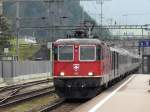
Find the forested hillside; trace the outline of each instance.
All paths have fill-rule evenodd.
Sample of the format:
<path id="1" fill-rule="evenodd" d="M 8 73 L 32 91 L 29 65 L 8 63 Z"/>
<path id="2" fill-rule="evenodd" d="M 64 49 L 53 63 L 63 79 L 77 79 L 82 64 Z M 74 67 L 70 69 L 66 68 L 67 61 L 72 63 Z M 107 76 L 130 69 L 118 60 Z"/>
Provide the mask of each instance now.
<path id="1" fill-rule="evenodd" d="M 20 19 L 20 34 L 22 38 L 24 35 L 28 35 L 37 37 L 39 41 L 40 40 L 55 40 L 58 38 L 63 38 L 69 32 L 71 31 L 67 30 L 54 30 L 48 29 L 54 26 L 72 26 L 79 25 L 82 19 L 83 14 L 83 10 L 78 1 L 74 0 L 64 0 L 64 2 L 55 3 L 53 2 L 21 2 L 20 5 L 20 11 L 19 16 L 23 19 Z M 12 2 L 5 2 L 4 5 L 4 14 L 8 17 L 15 17 L 16 15 L 16 3 Z M 13 31 L 14 33 L 16 30 L 16 19 L 10 18 L 11 22 Z M 87 20 L 91 20 L 93 21 L 92 17 L 90 17 L 85 11 L 84 13 L 84 19 Z M 99 35 L 99 32 L 97 32 L 97 35 Z"/>

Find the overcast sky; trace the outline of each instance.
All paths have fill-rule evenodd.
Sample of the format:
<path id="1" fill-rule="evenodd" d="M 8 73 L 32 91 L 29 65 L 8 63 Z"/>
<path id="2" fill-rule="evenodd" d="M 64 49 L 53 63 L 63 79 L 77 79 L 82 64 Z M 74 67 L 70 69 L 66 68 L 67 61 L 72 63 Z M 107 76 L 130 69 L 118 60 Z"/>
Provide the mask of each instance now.
<path id="1" fill-rule="evenodd" d="M 109 0 L 105 1 L 103 6 L 104 20 L 104 24 L 114 24 L 115 20 L 117 23 L 118 24 L 150 24 L 150 0 L 116 0 L 108 1 Z M 85 2 L 81 2 L 81 4 L 88 13 L 95 18 L 96 18 L 97 21 L 100 21 L 100 15 L 101 11 L 100 4 L 95 3 L 97 2 L 85 1 L 87 2 L 83 1 Z"/>

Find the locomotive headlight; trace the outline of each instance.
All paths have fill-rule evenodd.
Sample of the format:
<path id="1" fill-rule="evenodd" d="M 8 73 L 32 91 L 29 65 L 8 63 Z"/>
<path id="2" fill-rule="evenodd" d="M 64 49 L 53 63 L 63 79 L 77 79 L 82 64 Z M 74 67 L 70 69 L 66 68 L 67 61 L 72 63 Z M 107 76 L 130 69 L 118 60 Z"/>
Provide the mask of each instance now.
<path id="1" fill-rule="evenodd" d="M 63 76 L 66 74 L 63 72 L 61 72 L 60 75 Z"/>
<path id="2" fill-rule="evenodd" d="M 88 73 L 89 76 L 93 76 L 93 73 L 91 72 Z"/>

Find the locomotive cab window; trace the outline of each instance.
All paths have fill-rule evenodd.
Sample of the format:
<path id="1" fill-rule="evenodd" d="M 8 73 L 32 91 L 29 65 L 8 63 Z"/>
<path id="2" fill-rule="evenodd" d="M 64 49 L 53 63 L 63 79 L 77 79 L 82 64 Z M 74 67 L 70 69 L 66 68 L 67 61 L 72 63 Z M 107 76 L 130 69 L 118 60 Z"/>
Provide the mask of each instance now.
<path id="1" fill-rule="evenodd" d="M 58 48 L 58 57 L 59 61 L 73 61 L 73 46 L 69 45 L 60 45 Z"/>
<path id="2" fill-rule="evenodd" d="M 80 57 L 79 55 L 80 61 L 95 61 L 96 59 L 96 46 L 92 45 L 94 46 L 90 45 L 92 46 L 88 45 L 90 46 L 86 45 L 81 45 L 80 48 Z"/>

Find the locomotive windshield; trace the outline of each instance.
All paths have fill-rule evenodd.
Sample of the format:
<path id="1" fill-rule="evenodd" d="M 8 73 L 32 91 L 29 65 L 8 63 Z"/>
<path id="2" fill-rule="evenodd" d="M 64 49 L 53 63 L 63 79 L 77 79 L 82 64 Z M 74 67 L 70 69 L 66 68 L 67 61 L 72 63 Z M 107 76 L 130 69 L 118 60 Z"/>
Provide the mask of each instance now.
<path id="1" fill-rule="evenodd" d="M 72 61 L 73 59 L 73 46 L 69 45 L 60 45 L 59 48 L 58 53 L 59 51 L 58 55 L 59 53 L 58 58 L 61 62 L 62 61 Z"/>
<path id="2" fill-rule="evenodd" d="M 83 45 L 81 46 L 80 47 L 80 61 L 95 61 L 96 59 L 96 46 L 87 46 Z"/>

